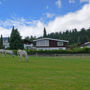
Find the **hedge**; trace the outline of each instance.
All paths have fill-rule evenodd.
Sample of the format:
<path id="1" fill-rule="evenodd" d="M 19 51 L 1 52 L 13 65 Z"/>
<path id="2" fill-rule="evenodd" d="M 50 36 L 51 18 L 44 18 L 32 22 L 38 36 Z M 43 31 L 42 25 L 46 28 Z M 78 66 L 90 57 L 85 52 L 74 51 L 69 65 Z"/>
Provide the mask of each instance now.
<path id="1" fill-rule="evenodd" d="M 90 48 L 75 48 L 71 50 L 26 50 L 29 56 L 30 55 L 43 54 L 49 54 L 47 55 L 54 54 L 90 54 Z M 13 51 L 17 56 L 17 50 L 13 50 Z"/>
<path id="2" fill-rule="evenodd" d="M 84 54 L 82 53 L 90 54 L 90 48 L 74 48 L 76 49 L 68 50 L 28 50 L 28 54 L 32 55 L 37 54 Z"/>

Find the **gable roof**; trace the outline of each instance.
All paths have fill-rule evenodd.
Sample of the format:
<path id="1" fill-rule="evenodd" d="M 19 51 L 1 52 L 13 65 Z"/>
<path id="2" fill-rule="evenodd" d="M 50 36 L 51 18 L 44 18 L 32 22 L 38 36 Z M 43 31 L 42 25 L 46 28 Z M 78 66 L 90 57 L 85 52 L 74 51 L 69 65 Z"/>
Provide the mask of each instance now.
<path id="1" fill-rule="evenodd" d="M 34 43 L 35 41 L 46 40 L 51 40 L 63 42 L 68 42 L 70 41 L 64 40 L 55 39 L 49 38 L 43 38 L 35 40 L 34 39 Z"/>
<path id="2" fill-rule="evenodd" d="M 23 42 L 24 40 L 24 44 L 30 44 L 34 42 L 29 41 L 24 39 Z"/>
<path id="3" fill-rule="evenodd" d="M 87 42 L 81 45 L 82 46 L 90 45 L 90 42 Z"/>
<path id="4" fill-rule="evenodd" d="M 90 42 L 87 42 L 83 44 L 86 44 L 84 45 L 90 44 Z"/>

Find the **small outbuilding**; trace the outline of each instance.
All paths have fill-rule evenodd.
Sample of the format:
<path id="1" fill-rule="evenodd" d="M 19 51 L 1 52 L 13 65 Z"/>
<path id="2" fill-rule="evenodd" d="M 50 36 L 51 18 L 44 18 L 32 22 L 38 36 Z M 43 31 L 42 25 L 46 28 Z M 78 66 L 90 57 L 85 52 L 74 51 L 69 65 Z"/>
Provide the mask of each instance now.
<path id="1" fill-rule="evenodd" d="M 9 48 L 9 44 L 8 37 L 4 37 L 3 40 L 3 45 L 5 48 Z"/>
<path id="2" fill-rule="evenodd" d="M 33 42 L 26 40 L 24 40 L 24 49 L 31 49 L 33 46 Z"/>
<path id="3" fill-rule="evenodd" d="M 34 39 L 34 43 L 33 43 L 35 48 L 38 50 L 58 50 L 59 49 L 66 50 L 67 45 L 69 41 L 65 40 L 54 39 L 50 38 L 43 38 L 35 40 Z"/>
<path id="4" fill-rule="evenodd" d="M 83 44 L 82 43 L 81 48 L 85 47 L 90 48 L 90 42 L 87 42 Z"/>

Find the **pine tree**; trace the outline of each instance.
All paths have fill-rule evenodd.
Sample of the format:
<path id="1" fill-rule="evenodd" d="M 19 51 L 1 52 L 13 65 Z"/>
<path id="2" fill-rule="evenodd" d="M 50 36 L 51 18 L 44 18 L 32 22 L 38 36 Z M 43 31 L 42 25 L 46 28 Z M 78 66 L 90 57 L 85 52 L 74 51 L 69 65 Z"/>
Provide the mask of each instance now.
<path id="1" fill-rule="evenodd" d="M 0 48 L 3 49 L 3 36 L 1 34 L 0 43 Z"/>
<path id="2" fill-rule="evenodd" d="M 43 36 L 44 38 L 48 36 L 47 35 L 46 28 L 44 26 L 44 31 Z"/>
<path id="3" fill-rule="evenodd" d="M 24 47 L 23 40 L 22 40 L 20 35 L 17 29 L 16 28 L 15 30 L 13 26 L 12 30 L 9 40 L 10 45 L 10 49 L 14 49 L 12 50 L 17 49 L 15 50 L 19 49 L 23 49 Z"/>

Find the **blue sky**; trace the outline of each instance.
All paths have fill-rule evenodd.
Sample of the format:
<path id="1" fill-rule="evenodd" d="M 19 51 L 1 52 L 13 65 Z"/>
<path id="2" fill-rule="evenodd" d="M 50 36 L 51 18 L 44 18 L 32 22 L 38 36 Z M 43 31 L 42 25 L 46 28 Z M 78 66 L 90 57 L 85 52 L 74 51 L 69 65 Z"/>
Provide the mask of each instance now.
<path id="1" fill-rule="evenodd" d="M 75 4 L 74 2 L 70 3 L 69 0 L 60 0 L 61 4 L 59 8 L 56 4 L 56 1 L 58 0 L 1 0 L 2 4 L 0 6 L 0 17 L 2 20 L 6 20 L 8 18 L 16 17 L 18 18 L 23 17 L 27 19 L 29 18 L 30 20 L 30 18 L 33 19 L 39 19 L 45 16 L 43 15 L 46 13 L 51 13 L 56 15 L 54 16 L 58 16 L 67 14 L 69 12 L 74 12 L 82 8 L 84 4 L 89 3 L 87 2 L 80 3 L 80 2 L 79 0 L 75 0 Z"/>
<path id="2" fill-rule="evenodd" d="M 64 26 L 66 22 L 70 24 L 70 21 L 67 21 L 69 22 L 65 21 L 63 26 L 62 23 L 57 26 L 52 27 L 50 28 L 51 23 L 53 25 L 56 21 L 57 23 L 59 19 L 62 20 L 63 18 L 63 21 L 66 17 L 70 17 L 70 15 L 71 13 L 73 17 L 74 15 L 72 14 L 78 15 L 76 14 L 82 10 L 82 12 L 83 12 L 87 12 L 88 14 L 87 10 L 88 9 L 89 11 L 90 7 L 89 9 L 90 3 L 89 5 L 90 0 L 0 0 L 0 34 L 3 34 L 5 36 L 9 36 L 10 34 L 11 29 L 13 25 L 17 28 L 19 28 L 19 32 L 20 31 L 22 36 L 24 36 L 24 37 L 28 35 L 28 36 L 33 35 L 38 35 L 36 36 L 42 35 L 43 28 L 44 26 L 48 29 L 47 31 L 48 33 L 57 31 L 61 31 L 59 30 L 58 30 L 60 26 L 63 27 L 64 27 Z M 64 29 L 62 28 L 60 28 L 64 31 L 65 29 L 69 29 L 68 27 Z M 7 31 L 8 30 L 7 34 L 4 34 L 5 30 Z M 85 7 L 88 8 L 84 11 Z M 76 23 L 79 20 L 78 17 Z M 89 27 L 88 25 L 84 27 Z M 29 32 L 31 34 L 26 34 Z M 89 16 L 85 16 L 86 18 Z M 74 27 L 70 28 L 70 29 L 74 29 L 72 28 Z M 74 21 L 75 23 L 75 20 L 71 20 Z M 80 26 L 79 30 L 81 28 Z M 22 31 L 20 30 L 21 28 L 22 30 Z M 36 30 L 36 34 L 35 32 Z M 64 17 L 65 15 L 65 18 Z M 41 30 L 38 30 L 39 29 Z"/>

